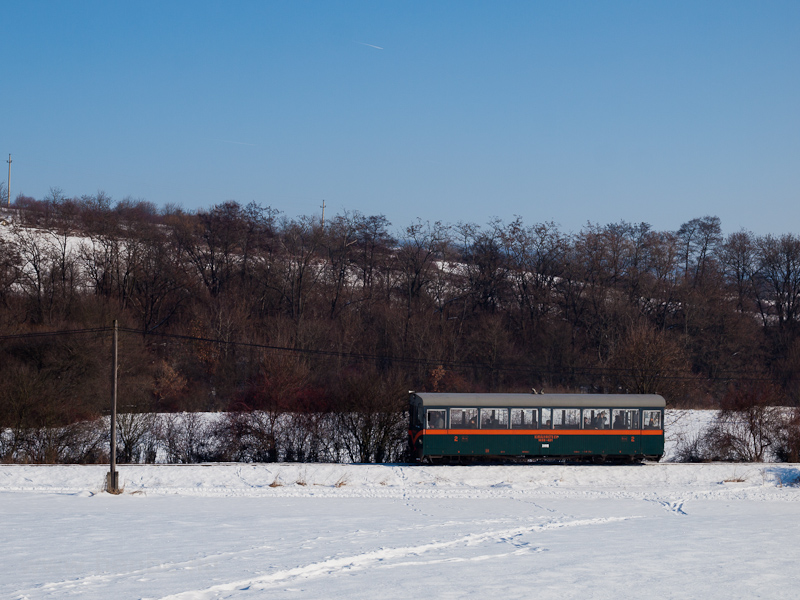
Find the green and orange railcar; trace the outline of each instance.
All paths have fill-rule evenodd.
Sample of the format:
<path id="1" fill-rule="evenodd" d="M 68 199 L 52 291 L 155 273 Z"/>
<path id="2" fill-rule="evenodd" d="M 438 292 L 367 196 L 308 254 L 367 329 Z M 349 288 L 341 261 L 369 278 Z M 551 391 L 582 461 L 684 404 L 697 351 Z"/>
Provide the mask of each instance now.
<path id="1" fill-rule="evenodd" d="M 410 393 L 410 417 L 409 440 L 411 456 L 417 462 L 472 462 L 480 460 L 545 459 L 584 459 L 598 462 L 608 459 L 627 461 L 660 459 L 664 451 L 664 398 L 658 395 L 612 394 L 482 394 L 416 393 Z"/>

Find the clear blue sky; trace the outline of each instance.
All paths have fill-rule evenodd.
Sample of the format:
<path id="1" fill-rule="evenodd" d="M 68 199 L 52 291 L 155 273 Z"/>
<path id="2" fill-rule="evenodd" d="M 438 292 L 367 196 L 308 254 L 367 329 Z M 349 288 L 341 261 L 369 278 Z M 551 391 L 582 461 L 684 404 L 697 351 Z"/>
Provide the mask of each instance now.
<path id="1" fill-rule="evenodd" d="M 693 216 L 719 215 L 726 233 L 744 227 L 759 233 L 800 233 L 800 2 L 675 1 L 591 2 L 548 1 L 180 2 L 52 2 L 10 0 L 0 3 L 0 180 L 6 180 L 6 154 L 12 153 L 11 191 L 42 198 L 52 186 L 74 196 L 103 190 L 117 200 L 129 196 L 196 210 L 229 199 L 270 205 L 291 217 L 318 212 L 323 197 L 329 214 L 347 210 L 386 215 L 398 229 L 416 219 L 486 223 L 492 216 L 508 221 L 518 214 L 529 224 L 552 220 L 569 232 L 591 222 L 646 221 L 658 229 L 675 229 Z"/>

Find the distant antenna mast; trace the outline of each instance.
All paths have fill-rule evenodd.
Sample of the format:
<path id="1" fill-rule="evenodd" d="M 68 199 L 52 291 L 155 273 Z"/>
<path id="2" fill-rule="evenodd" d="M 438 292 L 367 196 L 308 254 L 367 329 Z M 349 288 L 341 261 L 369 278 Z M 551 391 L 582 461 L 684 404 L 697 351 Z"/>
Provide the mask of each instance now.
<path id="1" fill-rule="evenodd" d="M 8 167 L 7 191 L 7 207 L 10 207 L 10 200 L 11 196 L 10 189 L 10 183 L 11 165 L 12 161 L 11 158 L 11 154 L 9 154 L 7 162 L 9 166 Z"/>
<path id="2" fill-rule="evenodd" d="M 321 209 L 322 207 L 322 217 L 321 221 L 322 227 L 324 230 L 325 220 L 325 201 L 323 198 Z"/>

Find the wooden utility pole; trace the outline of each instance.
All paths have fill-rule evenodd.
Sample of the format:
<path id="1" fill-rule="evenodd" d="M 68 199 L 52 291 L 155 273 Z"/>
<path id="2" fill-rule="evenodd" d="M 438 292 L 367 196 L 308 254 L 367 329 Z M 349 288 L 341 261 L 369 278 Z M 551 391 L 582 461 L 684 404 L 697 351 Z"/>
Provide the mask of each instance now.
<path id="1" fill-rule="evenodd" d="M 111 432 L 110 451 L 110 470 L 107 476 L 107 492 L 114 494 L 120 494 L 118 473 L 116 470 L 116 432 L 117 410 L 117 382 L 118 360 L 118 320 L 113 320 L 112 347 L 112 366 L 111 377 L 112 397 L 111 418 L 110 428 Z"/>

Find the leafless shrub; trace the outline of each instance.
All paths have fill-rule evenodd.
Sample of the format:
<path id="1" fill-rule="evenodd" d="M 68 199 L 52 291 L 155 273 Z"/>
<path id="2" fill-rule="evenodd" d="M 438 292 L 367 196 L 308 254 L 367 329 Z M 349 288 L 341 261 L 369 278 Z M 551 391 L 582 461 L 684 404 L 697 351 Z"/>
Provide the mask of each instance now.
<path id="1" fill-rule="evenodd" d="M 0 463 L 4 463 L 11 462 L 12 434 L 13 434 L 12 430 L 5 428 L 0 428 Z"/>
<path id="2" fill-rule="evenodd" d="M 178 413 L 178 414 L 163 415 L 160 426 L 160 443 L 166 455 L 167 462 L 187 464 L 210 461 L 215 454 L 215 439 L 211 434 L 213 430 L 204 415 L 199 413 Z"/>
<path id="3" fill-rule="evenodd" d="M 286 415 L 286 422 L 281 441 L 286 451 L 282 460 L 289 461 L 293 460 L 311 462 L 335 462 L 339 460 L 339 446 L 334 436 L 335 428 L 331 413 L 316 411 L 318 412 L 299 412 Z"/>
<path id="4" fill-rule="evenodd" d="M 104 462 L 108 460 L 108 429 L 103 419 L 80 422 L 63 427 L 44 427 L 10 430 L 3 432 L 1 446 L 3 461 L 42 464 L 60 463 L 65 464 L 86 464 Z"/>
<path id="5" fill-rule="evenodd" d="M 717 418 L 706 433 L 706 440 L 707 450 L 710 460 L 756 462 L 764 462 L 766 454 L 772 442 L 777 422 L 777 408 L 769 407 L 762 410 L 755 411 L 721 411 Z"/>
<path id="6" fill-rule="evenodd" d="M 333 414 L 322 412 L 286 412 L 253 410 L 227 413 L 213 428 L 209 435 L 215 441 L 217 460 L 241 462 L 321 462 L 338 461 L 341 457 L 341 448 L 335 437 L 337 432 Z"/>
<path id="7" fill-rule="evenodd" d="M 677 441 L 675 456 L 677 461 L 690 463 L 697 462 L 705 462 L 713 459 L 710 458 L 711 453 L 708 447 L 708 440 L 704 432 L 691 436 L 684 437 Z"/>
<path id="8" fill-rule="evenodd" d="M 772 451 L 777 461 L 795 463 L 800 461 L 800 409 L 794 408 L 783 411 L 780 425 L 774 435 Z"/>
<path id="9" fill-rule="evenodd" d="M 117 418 L 117 458 L 120 463 L 154 463 L 156 460 L 158 444 L 158 433 L 159 421 L 157 415 L 152 413 L 118 413 Z"/>
<path id="10" fill-rule="evenodd" d="M 258 411 L 239 411 L 227 413 L 214 428 L 214 434 L 217 440 L 219 459 L 226 461 L 247 462 L 275 462 L 278 456 L 275 439 L 277 426 L 277 416 L 273 413 Z"/>
<path id="11" fill-rule="evenodd" d="M 748 384 L 730 389 L 722 402 L 723 407 L 715 419 L 700 436 L 679 448 L 678 456 L 684 460 L 705 460 L 728 461 L 762 462 L 774 457 L 783 432 L 788 445 L 789 441 L 785 409 L 774 405 L 781 400 L 775 388 L 765 383 Z"/>
<path id="12" fill-rule="evenodd" d="M 303 415 L 295 413 L 288 413 L 283 416 L 278 436 L 278 442 L 280 446 L 281 454 L 281 459 L 286 462 L 304 462 L 309 459 L 309 454 L 311 437 L 306 427 L 308 422 Z"/>
<path id="13" fill-rule="evenodd" d="M 402 460 L 406 449 L 405 435 L 407 420 L 407 415 L 402 411 L 405 405 L 401 391 L 402 387 L 397 378 L 368 371 L 345 374 L 336 391 L 339 408 L 335 413 L 336 430 L 335 434 L 350 461 L 357 462 L 389 462 Z"/>

